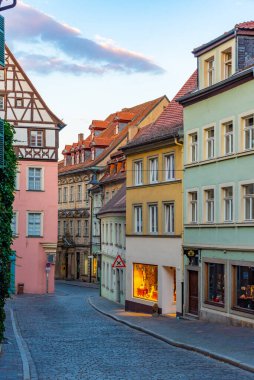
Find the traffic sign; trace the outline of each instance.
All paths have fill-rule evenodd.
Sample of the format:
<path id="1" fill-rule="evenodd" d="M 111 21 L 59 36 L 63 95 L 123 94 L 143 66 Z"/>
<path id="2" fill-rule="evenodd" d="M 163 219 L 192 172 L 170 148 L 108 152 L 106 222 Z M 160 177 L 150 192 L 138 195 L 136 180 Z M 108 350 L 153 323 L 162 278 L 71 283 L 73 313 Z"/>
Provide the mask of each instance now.
<path id="1" fill-rule="evenodd" d="M 122 256 L 118 255 L 115 260 L 113 264 L 112 263 L 112 268 L 124 268 L 126 267 L 125 263 L 121 257 Z"/>

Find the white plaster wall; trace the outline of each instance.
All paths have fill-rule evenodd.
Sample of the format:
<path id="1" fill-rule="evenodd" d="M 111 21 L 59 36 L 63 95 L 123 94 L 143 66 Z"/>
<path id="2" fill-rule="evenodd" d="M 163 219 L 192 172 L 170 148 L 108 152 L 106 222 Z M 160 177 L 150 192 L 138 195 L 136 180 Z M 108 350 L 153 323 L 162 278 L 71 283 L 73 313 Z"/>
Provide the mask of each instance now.
<path id="1" fill-rule="evenodd" d="M 55 130 L 47 130 L 46 133 L 46 146 L 51 147 L 55 147 Z"/>
<path id="2" fill-rule="evenodd" d="M 178 238 L 164 238 L 128 237 L 126 239 L 126 299 L 135 302 L 147 305 L 153 305 L 154 301 L 149 301 L 142 299 L 133 297 L 133 263 L 140 263 L 154 265 L 158 265 L 158 293 L 159 297 L 158 302 L 158 306 L 162 309 L 162 313 L 181 312 L 182 298 L 181 283 L 183 280 L 183 269 L 182 246 L 182 239 Z M 177 301 L 175 306 L 172 302 L 173 290 L 173 282 L 169 275 L 170 267 L 176 268 L 176 285 Z"/>
<path id="3" fill-rule="evenodd" d="M 22 145 L 26 146 L 28 144 L 27 137 L 27 129 L 25 128 L 15 128 L 16 133 L 15 136 L 15 140 L 18 140 L 14 142 L 14 145 Z"/>

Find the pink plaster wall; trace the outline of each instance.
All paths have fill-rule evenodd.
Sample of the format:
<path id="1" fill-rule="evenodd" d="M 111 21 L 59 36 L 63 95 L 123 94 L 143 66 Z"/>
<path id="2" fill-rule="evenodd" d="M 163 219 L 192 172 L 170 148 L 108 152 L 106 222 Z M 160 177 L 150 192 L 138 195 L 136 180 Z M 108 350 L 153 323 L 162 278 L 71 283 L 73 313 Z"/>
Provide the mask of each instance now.
<path id="1" fill-rule="evenodd" d="M 16 253 L 16 274 L 15 284 L 24 283 L 24 292 L 41 294 L 46 292 L 46 274 L 45 269 L 47 257 L 41 243 L 57 243 L 57 224 L 58 214 L 57 216 L 58 203 L 57 194 L 58 190 L 57 179 L 57 162 L 19 161 L 19 190 L 16 192 L 13 210 L 18 212 L 17 220 L 18 226 L 18 237 L 14 239 L 13 248 Z M 43 237 L 26 237 L 27 233 L 27 211 L 32 211 L 43 212 Z M 27 185 L 27 167 L 40 167 L 44 168 L 44 191 L 26 191 Z M 51 270 L 49 276 L 49 293 L 54 292 L 54 274 L 55 270 L 54 265 L 51 265 Z"/>

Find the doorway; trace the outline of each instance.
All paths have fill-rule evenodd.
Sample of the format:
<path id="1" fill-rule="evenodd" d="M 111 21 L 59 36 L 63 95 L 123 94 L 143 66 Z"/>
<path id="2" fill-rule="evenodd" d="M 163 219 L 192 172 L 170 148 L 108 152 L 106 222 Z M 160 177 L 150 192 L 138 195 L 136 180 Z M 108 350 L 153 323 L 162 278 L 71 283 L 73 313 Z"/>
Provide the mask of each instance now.
<path id="1" fill-rule="evenodd" d="M 198 307 L 199 303 L 198 290 L 198 271 L 194 271 L 190 270 L 189 273 L 189 313 L 191 314 L 198 315 Z"/>

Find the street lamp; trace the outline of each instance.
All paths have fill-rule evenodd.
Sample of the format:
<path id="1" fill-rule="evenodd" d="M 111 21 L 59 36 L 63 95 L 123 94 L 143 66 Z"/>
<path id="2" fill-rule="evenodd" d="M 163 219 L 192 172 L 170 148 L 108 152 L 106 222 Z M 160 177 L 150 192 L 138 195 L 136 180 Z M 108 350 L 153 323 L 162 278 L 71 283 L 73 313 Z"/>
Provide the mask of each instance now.
<path id="1" fill-rule="evenodd" d="M 0 0 L 0 11 L 2 11 L 15 7 L 17 3 L 17 0 Z"/>

